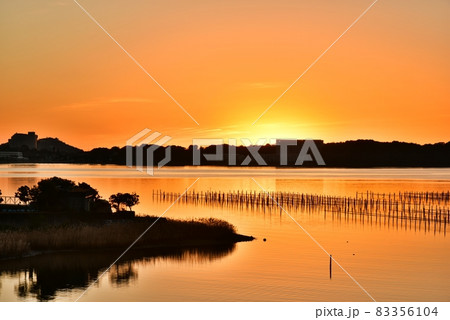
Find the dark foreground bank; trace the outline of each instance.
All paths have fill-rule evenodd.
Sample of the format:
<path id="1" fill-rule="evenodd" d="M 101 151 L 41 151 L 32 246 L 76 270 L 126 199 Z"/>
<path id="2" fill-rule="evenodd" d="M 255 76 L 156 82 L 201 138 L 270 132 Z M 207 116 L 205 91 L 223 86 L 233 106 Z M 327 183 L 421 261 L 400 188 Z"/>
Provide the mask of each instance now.
<path id="1" fill-rule="evenodd" d="M 69 220 L 43 224 L 41 219 L 34 221 L 27 219 L 6 223 L 9 219 L 4 219 L 0 225 L 0 258 L 15 258 L 49 252 L 74 250 L 125 249 L 138 239 L 133 248 L 152 248 L 222 245 L 245 241 L 252 241 L 254 237 L 237 234 L 235 227 L 225 221 L 213 218 L 206 219 L 178 220 L 161 218 L 157 221 L 157 217 L 146 216 L 129 219 L 91 220 L 81 219 L 77 221 Z M 150 227 L 149 231 L 145 232 Z"/>

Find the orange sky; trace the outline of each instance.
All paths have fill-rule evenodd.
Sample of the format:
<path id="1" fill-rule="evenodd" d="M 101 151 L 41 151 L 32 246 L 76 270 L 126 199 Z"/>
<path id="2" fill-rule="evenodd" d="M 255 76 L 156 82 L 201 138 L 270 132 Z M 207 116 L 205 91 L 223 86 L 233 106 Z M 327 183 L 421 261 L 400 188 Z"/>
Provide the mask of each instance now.
<path id="1" fill-rule="evenodd" d="M 372 0 L 310 1 L 291 0 L 187 1 L 178 0 L 136 1 L 114 0 L 78 1 L 180 102 L 198 122 L 198 126 L 71 0 L 17 0 L 0 2 L 0 122 L 0 142 L 4 142 L 15 132 L 36 131 L 40 137 L 57 137 L 70 144 L 86 149 L 98 146 L 124 145 L 127 139 L 146 127 L 174 137 L 170 143 L 188 145 L 192 138 L 307 138 L 316 138 L 331 141 L 365 138 L 387 141 L 396 140 L 424 143 L 450 140 L 450 61 L 450 2 L 443 0 L 414 0 L 380 1 L 294 86 L 252 127 L 256 118 L 371 4 Z"/>

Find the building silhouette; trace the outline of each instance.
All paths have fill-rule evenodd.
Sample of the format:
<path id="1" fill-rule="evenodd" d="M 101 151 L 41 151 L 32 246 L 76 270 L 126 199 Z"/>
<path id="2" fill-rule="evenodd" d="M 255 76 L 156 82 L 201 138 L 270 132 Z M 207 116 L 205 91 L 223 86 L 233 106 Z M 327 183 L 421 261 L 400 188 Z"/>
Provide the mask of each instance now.
<path id="1" fill-rule="evenodd" d="M 33 150 L 37 149 L 37 144 L 38 136 L 34 133 L 36 132 L 28 132 L 28 134 L 19 133 L 15 133 L 8 141 L 8 146 L 13 149 L 20 149 L 24 147 L 26 147 L 31 150 Z"/>
<path id="2" fill-rule="evenodd" d="M 10 151 L 0 151 L 0 159 L 7 160 L 20 160 L 25 159 L 22 152 Z"/>

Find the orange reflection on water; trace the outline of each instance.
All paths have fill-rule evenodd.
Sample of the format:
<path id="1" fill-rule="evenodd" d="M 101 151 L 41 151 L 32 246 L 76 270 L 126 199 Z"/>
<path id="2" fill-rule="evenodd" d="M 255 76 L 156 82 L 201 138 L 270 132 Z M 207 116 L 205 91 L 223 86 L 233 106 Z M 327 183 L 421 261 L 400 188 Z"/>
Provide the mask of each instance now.
<path id="1" fill-rule="evenodd" d="M 448 273 L 450 258 L 447 254 L 450 247 L 444 224 L 426 226 L 422 223 L 397 219 L 373 218 L 355 215 L 347 217 L 321 212 L 288 211 L 297 222 L 326 249 L 326 253 L 285 213 L 278 209 L 267 210 L 210 205 L 199 205 L 179 202 L 166 213 L 167 218 L 185 218 L 214 217 L 226 220 L 235 225 L 240 233 L 257 237 L 256 241 L 237 244 L 235 250 L 214 260 L 183 259 L 179 260 L 160 258 L 136 260 L 131 263 L 134 280 L 126 285 L 117 286 L 111 277 L 105 277 L 83 297 L 87 301 L 315 301 L 370 301 L 369 297 L 334 263 L 330 280 L 328 252 L 378 301 L 449 301 L 450 277 Z M 190 176 L 179 178 L 136 176 L 134 172 L 127 176 L 125 169 L 112 166 L 78 166 L 71 172 L 71 165 L 57 167 L 41 165 L 36 168 L 28 167 L 25 175 L 21 176 L 12 169 L 1 168 L 0 184 L 4 194 L 8 194 L 24 183 L 35 183 L 41 176 L 62 174 L 77 181 L 85 181 L 97 188 L 105 199 L 114 192 L 137 192 L 142 200 L 135 210 L 141 214 L 160 215 L 171 203 L 158 201 L 153 195 L 154 189 L 181 193 L 196 179 Z M 329 173 L 342 178 L 310 177 L 279 178 L 266 174 L 255 179 L 267 190 L 336 195 L 351 195 L 368 190 L 383 193 L 405 191 L 449 191 L 450 183 L 446 178 L 449 170 L 430 169 L 426 174 L 437 179 L 391 179 L 392 174 L 403 176 L 423 175 L 423 169 L 394 170 L 388 176 L 376 175 L 377 170 L 361 170 L 355 180 L 355 172 L 343 169 Z M 202 177 L 193 188 L 197 191 L 218 190 L 225 192 L 235 190 L 248 191 L 261 191 L 247 173 L 240 177 L 224 178 L 221 173 L 215 176 L 213 167 L 207 176 Z M 15 278 L 1 275 L 3 286 L 0 292 L 0 300 L 18 300 L 12 289 Z M 56 293 L 55 300 L 70 300 L 76 298 L 81 289 Z"/>

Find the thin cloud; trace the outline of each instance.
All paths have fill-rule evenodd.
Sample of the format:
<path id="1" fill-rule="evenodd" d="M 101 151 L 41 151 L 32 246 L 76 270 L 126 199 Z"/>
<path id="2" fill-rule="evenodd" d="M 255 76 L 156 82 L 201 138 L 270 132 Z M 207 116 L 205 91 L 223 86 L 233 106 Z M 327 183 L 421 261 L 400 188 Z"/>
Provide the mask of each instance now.
<path id="1" fill-rule="evenodd" d="M 111 99 L 102 99 L 84 102 L 72 103 L 73 104 L 62 105 L 55 107 L 58 109 L 75 109 L 91 107 L 99 107 L 111 104 L 122 103 L 154 103 L 155 101 L 156 100 L 141 98 L 113 98 Z"/>

